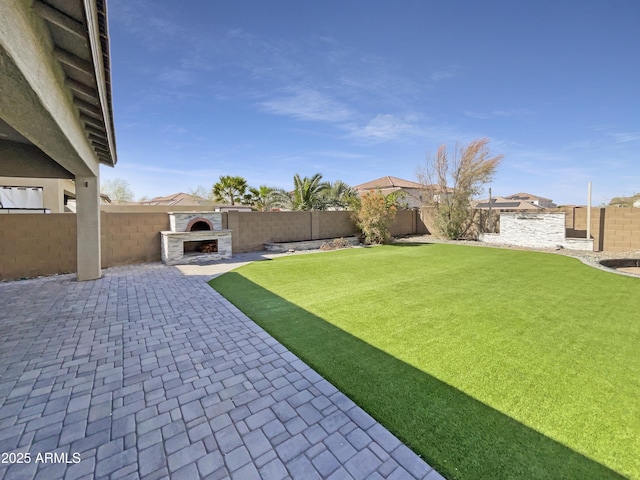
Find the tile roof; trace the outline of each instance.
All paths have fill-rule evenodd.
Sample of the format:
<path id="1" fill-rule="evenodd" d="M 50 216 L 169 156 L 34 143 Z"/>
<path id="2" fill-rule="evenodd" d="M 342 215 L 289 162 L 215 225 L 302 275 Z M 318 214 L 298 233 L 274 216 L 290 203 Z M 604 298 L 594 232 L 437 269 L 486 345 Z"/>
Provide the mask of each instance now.
<path id="1" fill-rule="evenodd" d="M 405 180 L 391 176 L 387 176 L 352 187 L 357 190 L 381 189 L 392 188 L 402 188 L 423 189 L 425 186 L 419 183 Z"/>
<path id="2" fill-rule="evenodd" d="M 551 199 L 526 193 L 519 193 L 504 197 L 504 198 L 512 200 L 522 200 L 527 201 L 546 200 L 550 202 L 552 201 Z"/>
<path id="3" fill-rule="evenodd" d="M 199 205 L 200 203 L 199 198 L 192 195 L 181 192 L 162 197 L 156 197 L 143 203 L 151 205 Z"/>
<path id="4" fill-rule="evenodd" d="M 493 196 L 495 197 L 491 197 L 491 208 L 499 210 L 539 210 L 543 208 L 526 200 L 518 200 L 507 197 Z M 474 208 L 481 209 L 489 209 L 489 199 L 484 199 L 474 203 Z"/>

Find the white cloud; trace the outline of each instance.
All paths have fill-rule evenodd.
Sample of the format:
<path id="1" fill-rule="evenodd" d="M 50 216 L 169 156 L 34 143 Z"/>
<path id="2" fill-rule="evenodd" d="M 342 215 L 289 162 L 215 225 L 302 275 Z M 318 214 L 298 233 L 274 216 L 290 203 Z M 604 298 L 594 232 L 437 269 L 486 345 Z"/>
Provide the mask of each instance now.
<path id="1" fill-rule="evenodd" d="M 123 172 L 134 172 L 156 173 L 164 175 L 170 180 L 172 178 L 178 176 L 183 177 L 214 178 L 220 174 L 219 170 L 215 169 L 202 168 L 198 169 L 197 168 L 191 169 L 162 167 L 150 166 L 146 164 L 136 163 L 129 162 L 120 166 L 119 164 L 119 170 Z M 118 177 L 118 172 L 112 175 L 110 171 L 106 171 L 107 173 L 104 177 L 109 178 L 113 176 Z"/>
<path id="2" fill-rule="evenodd" d="M 522 116 L 531 115 L 532 112 L 526 109 L 519 109 L 496 110 L 489 112 L 483 112 L 465 111 L 464 114 L 469 117 L 478 119 L 485 120 L 496 118 L 508 118 Z"/>
<path id="3" fill-rule="evenodd" d="M 330 150 L 325 151 L 317 151 L 311 152 L 311 154 L 324 157 L 336 158 L 347 159 L 355 159 L 366 158 L 367 155 L 349 152 L 338 151 Z"/>
<path id="4" fill-rule="evenodd" d="M 169 69 L 161 73 L 158 78 L 163 82 L 168 85 L 175 88 L 181 88 L 189 86 L 195 83 L 195 75 L 191 72 L 181 69 Z"/>
<path id="5" fill-rule="evenodd" d="M 392 114 L 379 114 L 372 118 L 365 126 L 350 126 L 350 136 L 377 141 L 383 141 L 395 139 L 414 130 L 414 126 L 411 120 L 416 120 L 411 116 L 403 118 Z"/>
<path id="6" fill-rule="evenodd" d="M 326 95 L 314 89 L 306 87 L 291 87 L 287 89 L 287 94 L 274 99 L 262 102 L 258 104 L 263 110 L 274 114 L 288 116 L 301 120 L 312 121 L 321 121 L 333 123 L 338 123 L 348 121 L 354 114 L 348 107 Z"/>
<path id="7" fill-rule="evenodd" d="M 173 124 L 168 124 L 170 125 L 166 125 L 163 129 L 163 131 L 177 134 L 182 135 L 188 132 L 188 129 L 182 126 Z"/>
<path id="8" fill-rule="evenodd" d="M 610 133 L 609 136 L 613 138 L 616 143 L 624 143 L 635 142 L 640 141 L 640 132 L 619 132 L 617 133 Z"/>
<path id="9" fill-rule="evenodd" d="M 142 40 L 148 49 L 156 52 L 175 44 L 177 38 L 181 41 L 190 39 L 191 33 L 189 29 L 185 28 L 172 19 L 168 11 L 158 2 L 154 2 L 147 0 L 138 0 L 134 2 L 123 0 L 114 0 L 109 3 L 109 21 L 115 25 L 122 26 Z"/>
<path id="10" fill-rule="evenodd" d="M 437 71 L 431 74 L 430 79 L 435 82 L 451 78 L 457 76 L 457 69 L 446 69 Z"/>

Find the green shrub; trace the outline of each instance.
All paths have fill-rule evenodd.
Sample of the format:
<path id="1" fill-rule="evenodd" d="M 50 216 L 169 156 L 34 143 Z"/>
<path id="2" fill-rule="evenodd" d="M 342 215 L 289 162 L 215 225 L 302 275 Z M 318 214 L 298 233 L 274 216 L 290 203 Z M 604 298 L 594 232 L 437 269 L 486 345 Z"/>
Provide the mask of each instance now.
<path id="1" fill-rule="evenodd" d="M 369 244 L 381 244 L 386 242 L 391 238 L 389 229 L 392 222 L 394 221 L 397 209 L 394 203 L 394 199 L 390 199 L 379 191 L 375 192 L 366 192 L 361 197 L 360 206 L 355 218 L 356 224 L 362 233 L 364 243 Z"/>

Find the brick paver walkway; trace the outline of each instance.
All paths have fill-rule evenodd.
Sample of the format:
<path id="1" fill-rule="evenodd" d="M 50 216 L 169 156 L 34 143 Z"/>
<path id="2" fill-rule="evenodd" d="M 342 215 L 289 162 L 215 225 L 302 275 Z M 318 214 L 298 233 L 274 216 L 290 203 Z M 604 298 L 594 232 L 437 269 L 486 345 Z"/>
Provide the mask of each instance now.
<path id="1" fill-rule="evenodd" d="M 425 478 L 432 480 L 443 478 L 355 404 L 205 284 L 206 278 L 181 274 L 176 268 L 153 264 L 107 269 L 101 280 L 80 283 L 71 275 L 0 284 L 0 478 L 13 479 L 208 479 L 376 479 Z"/>

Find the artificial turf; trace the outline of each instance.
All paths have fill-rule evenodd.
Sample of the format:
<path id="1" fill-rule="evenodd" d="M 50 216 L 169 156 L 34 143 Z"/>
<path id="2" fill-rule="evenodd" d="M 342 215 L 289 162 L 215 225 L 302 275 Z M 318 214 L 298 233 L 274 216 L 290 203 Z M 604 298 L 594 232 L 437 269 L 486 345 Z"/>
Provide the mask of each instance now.
<path id="1" fill-rule="evenodd" d="M 620 276 L 588 267 L 575 259 L 545 253 L 452 245 L 410 245 L 406 244 L 287 257 L 251 264 L 210 281 L 212 286 L 408 444 L 448 479 L 525 478 L 640 478 L 640 279 Z"/>

